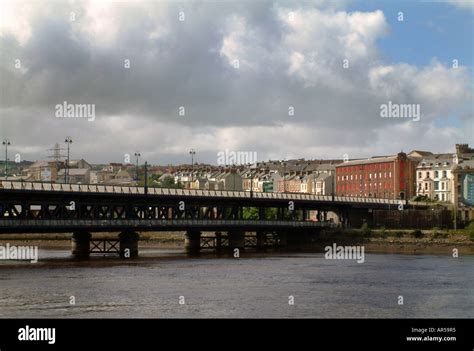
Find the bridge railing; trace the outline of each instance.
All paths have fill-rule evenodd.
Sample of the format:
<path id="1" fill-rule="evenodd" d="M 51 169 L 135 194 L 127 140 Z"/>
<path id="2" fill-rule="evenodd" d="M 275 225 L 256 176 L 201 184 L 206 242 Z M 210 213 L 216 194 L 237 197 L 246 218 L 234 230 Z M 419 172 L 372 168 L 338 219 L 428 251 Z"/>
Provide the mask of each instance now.
<path id="1" fill-rule="evenodd" d="M 55 220 L 47 219 L 6 219 L 0 220 L 0 228 L 5 227 L 48 227 L 52 228 L 57 227 L 73 227 L 86 226 L 101 227 L 105 226 L 113 228 L 115 226 L 123 227 L 124 226 L 149 228 L 150 226 L 157 227 L 204 226 L 210 227 L 215 226 L 259 226 L 282 227 L 336 227 L 337 223 L 329 222 L 301 221 L 275 220 L 223 220 L 215 219 L 211 220 L 205 219 L 180 219 L 158 220 L 128 219 L 112 220 L 68 219 Z"/>
<path id="2" fill-rule="evenodd" d="M 243 191 L 217 190 L 191 189 L 150 188 L 149 188 L 148 189 L 148 195 L 184 196 L 219 197 L 249 198 L 262 199 L 299 200 L 348 203 L 392 204 L 399 205 L 401 200 L 393 199 L 368 198 L 362 197 L 354 197 L 323 195 L 296 193 L 270 193 Z M 36 182 L 12 181 L 0 180 L 0 188 L 16 190 L 41 191 L 85 192 L 124 194 L 145 194 L 145 187 L 113 185 L 89 184 L 64 184 L 58 183 Z"/>

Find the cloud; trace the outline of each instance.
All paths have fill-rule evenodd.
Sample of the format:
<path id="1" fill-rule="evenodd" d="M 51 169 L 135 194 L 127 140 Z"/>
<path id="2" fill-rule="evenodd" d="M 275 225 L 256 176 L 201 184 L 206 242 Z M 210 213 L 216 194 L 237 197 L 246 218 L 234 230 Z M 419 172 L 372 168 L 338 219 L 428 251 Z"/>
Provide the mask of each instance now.
<path id="1" fill-rule="evenodd" d="M 453 5 L 459 8 L 469 10 L 474 12 L 474 2 L 470 0 L 446 0 L 446 2 Z"/>
<path id="2" fill-rule="evenodd" d="M 427 130 L 443 134 L 449 148 L 455 143 L 454 137 L 470 138 L 463 128 L 472 118 L 472 83 L 467 67 L 452 68 L 434 58 L 427 66 L 419 67 L 401 62 L 387 62 L 377 45 L 378 41 L 390 34 L 390 29 L 383 11 L 349 12 L 343 10 L 344 2 L 316 1 L 282 5 L 271 2 L 176 3 L 172 2 L 109 2 L 87 1 L 66 3 L 6 2 L 7 14 L 18 21 L 3 21 L 0 25 L 0 69 L 1 81 L 0 134 L 8 135 L 27 159 L 44 158 L 52 144 L 70 134 L 75 139 L 74 152 L 94 161 L 120 160 L 123 154 L 138 149 L 155 163 L 186 161 L 188 148 L 195 147 L 201 160 L 215 162 L 215 153 L 226 148 L 259 152 L 259 159 L 292 157 L 340 157 L 343 153 L 376 154 L 398 151 L 399 142 L 384 146 L 391 129 L 403 133 L 405 146 L 417 147 Z M 423 117 L 418 123 L 379 118 L 379 107 L 389 100 L 400 103 L 420 103 Z M 96 104 L 95 122 L 54 118 L 54 105 L 64 102 Z M 436 120 L 457 115 L 463 125 L 446 134 L 436 126 Z M 185 115 L 179 116 L 180 107 L 184 107 Z M 20 68 L 14 67 L 18 59 L 22 63 Z M 186 19 L 180 22 L 180 13 L 184 13 Z M 436 145 L 436 139 L 423 145 Z"/>

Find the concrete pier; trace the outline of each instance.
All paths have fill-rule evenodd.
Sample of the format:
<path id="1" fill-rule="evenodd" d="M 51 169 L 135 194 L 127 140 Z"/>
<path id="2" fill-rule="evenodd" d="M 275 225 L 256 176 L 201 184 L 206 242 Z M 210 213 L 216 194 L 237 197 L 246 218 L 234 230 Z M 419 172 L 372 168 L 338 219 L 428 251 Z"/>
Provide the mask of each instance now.
<path id="1" fill-rule="evenodd" d="M 312 233 L 308 231 L 303 230 L 299 230 L 297 231 L 293 231 L 290 233 L 288 233 L 287 240 L 287 244 L 286 248 L 289 250 L 300 250 L 309 249 L 311 248 L 312 238 Z"/>
<path id="2" fill-rule="evenodd" d="M 285 231 L 280 231 L 277 233 L 278 245 L 281 248 L 286 248 L 287 246 L 287 241 L 288 233 Z"/>
<path id="3" fill-rule="evenodd" d="M 139 236 L 136 232 L 132 231 L 125 231 L 119 234 L 120 244 L 120 257 L 125 258 L 133 258 L 138 256 L 138 246 Z"/>
<path id="4" fill-rule="evenodd" d="M 234 231 L 230 231 L 228 232 L 229 242 L 229 247 L 232 251 L 233 250 L 237 248 L 241 251 L 244 250 L 245 242 L 245 232 L 240 230 L 236 230 Z"/>
<path id="5" fill-rule="evenodd" d="M 185 235 L 185 249 L 186 253 L 190 255 L 194 255 L 199 254 L 201 246 L 200 244 L 201 232 L 199 231 L 187 231 Z"/>
<path id="6" fill-rule="evenodd" d="M 215 234 L 215 238 L 216 252 L 220 253 L 222 250 L 222 233 L 220 232 L 216 232 Z"/>
<path id="7" fill-rule="evenodd" d="M 90 254 L 90 245 L 91 235 L 89 232 L 85 231 L 82 231 L 78 232 L 74 232 L 72 236 L 72 242 L 71 240 L 72 248 L 72 255 L 76 258 L 88 258 Z"/>
<path id="8" fill-rule="evenodd" d="M 263 251 L 265 250 L 266 242 L 266 233 L 264 232 L 256 232 L 257 250 L 258 251 Z"/>

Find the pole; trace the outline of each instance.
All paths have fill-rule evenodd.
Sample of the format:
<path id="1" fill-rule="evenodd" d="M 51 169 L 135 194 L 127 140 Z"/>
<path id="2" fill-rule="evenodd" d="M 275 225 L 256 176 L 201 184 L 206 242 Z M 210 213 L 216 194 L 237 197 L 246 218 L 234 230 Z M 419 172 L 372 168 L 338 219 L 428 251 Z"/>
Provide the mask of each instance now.
<path id="1" fill-rule="evenodd" d="M 138 186 L 139 176 L 138 170 L 139 166 L 139 157 L 141 156 L 140 152 L 136 151 L 138 152 L 135 152 L 134 154 L 136 158 L 136 186 Z"/>
<path id="2" fill-rule="evenodd" d="M 68 141 L 67 146 L 68 144 L 67 151 L 67 166 L 66 170 L 67 176 L 67 182 L 66 182 L 68 185 L 69 181 L 69 171 L 70 155 L 70 144 Z"/>
<path id="3" fill-rule="evenodd" d="M 67 144 L 67 157 L 65 171 L 65 180 L 64 178 L 65 183 L 69 183 L 69 172 L 70 154 L 70 145 L 72 142 L 72 140 L 70 136 L 68 136 L 65 140 L 65 141 Z"/>
<path id="4" fill-rule="evenodd" d="M 8 177 L 7 171 L 8 163 L 8 148 L 9 142 L 7 139 L 5 142 L 4 140 L 5 148 L 5 178 L 7 181 Z"/>
<path id="5" fill-rule="evenodd" d="M 251 182 L 250 186 L 251 184 L 250 191 L 250 197 L 253 198 L 253 173 L 251 169 L 250 168 L 250 163 L 249 166 L 251 178 Z"/>
<path id="6" fill-rule="evenodd" d="M 145 176 L 144 185 L 144 193 L 147 194 L 148 194 L 148 181 L 147 183 L 148 175 L 148 166 L 147 161 L 145 161 L 144 178 Z"/>
<path id="7" fill-rule="evenodd" d="M 191 162 L 192 160 L 191 165 L 191 173 L 190 190 L 192 186 L 192 185 L 194 178 L 193 180 L 194 166 L 194 157 L 195 153 L 196 153 L 194 149 L 191 149 L 189 152 L 189 153 L 191 156 Z"/>

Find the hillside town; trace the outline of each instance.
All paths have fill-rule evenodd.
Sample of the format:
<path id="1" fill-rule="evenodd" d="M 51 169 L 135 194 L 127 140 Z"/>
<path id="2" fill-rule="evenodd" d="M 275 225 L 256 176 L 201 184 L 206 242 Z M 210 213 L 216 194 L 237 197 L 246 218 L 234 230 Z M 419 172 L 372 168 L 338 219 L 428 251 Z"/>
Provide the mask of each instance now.
<path id="1" fill-rule="evenodd" d="M 293 159 L 289 160 L 273 160 L 253 163 L 216 165 L 197 163 L 165 166 L 149 165 L 146 170 L 148 187 L 157 187 L 214 190 L 291 193 L 300 193 L 356 197 L 426 201 L 456 208 L 460 221 L 468 221 L 474 219 L 474 149 L 467 144 L 456 144 L 452 153 L 437 154 L 427 151 L 414 150 L 408 153 L 401 152 L 395 155 L 381 156 L 374 156 L 364 159 L 349 159 L 346 154 L 342 159 L 318 160 Z M 125 163 L 92 164 L 83 159 L 63 159 L 56 157 L 52 160 L 40 160 L 35 162 L 3 163 L 3 179 L 15 181 L 114 185 L 127 186 L 144 185 L 145 167 L 141 164 Z M 54 150 L 59 150 L 57 143 Z"/>

